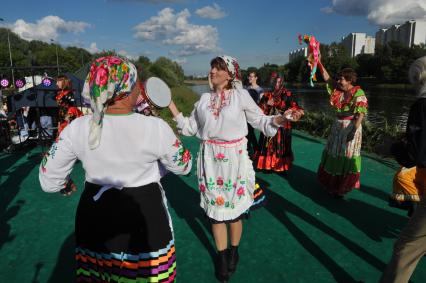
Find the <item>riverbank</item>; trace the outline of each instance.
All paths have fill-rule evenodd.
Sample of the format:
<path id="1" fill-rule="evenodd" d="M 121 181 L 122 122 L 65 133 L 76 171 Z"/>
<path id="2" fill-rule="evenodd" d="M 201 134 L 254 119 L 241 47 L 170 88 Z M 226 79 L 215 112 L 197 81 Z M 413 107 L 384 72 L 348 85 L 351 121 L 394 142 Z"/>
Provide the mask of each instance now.
<path id="1" fill-rule="evenodd" d="M 189 86 L 196 85 L 208 85 L 208 80 L 186 80 L 185 79 L 184 84 Z"/>

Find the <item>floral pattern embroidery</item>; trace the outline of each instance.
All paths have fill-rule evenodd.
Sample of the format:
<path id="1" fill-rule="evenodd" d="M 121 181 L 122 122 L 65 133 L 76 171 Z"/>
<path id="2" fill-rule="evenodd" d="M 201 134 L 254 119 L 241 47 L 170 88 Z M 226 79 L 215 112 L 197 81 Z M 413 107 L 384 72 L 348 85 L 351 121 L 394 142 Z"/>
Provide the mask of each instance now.
<path id="1" fill-rule="evenodd" d="M 182 144 L 179 140 L 176 140 L 174 144 L 172 145 L 177 148 L 179 148 L 173 157 L 173 161 L 179 166 L 185 166 L 184 168 L 186 169 L 192 157 L 191 158 L 191 154 L 189 150 L 184 148 Z"/>
<path id="2" fill-rule="evenodd" d="M 210 199 L 204 194 L 206 190 L 220 192 L 230 192 L 238 187 L 236 191 L 236 195 L 240 200 L 246 196 L 246 181 L 241 179 L 241 176 L 237 176 L 240 178 L 234 183 L 230 178 L 226 181 L 220 176 L 215 180 L 210 177 L 208 182 L 204 182 L 204 178 L 198 178 L 199 184 L 199 189 L 206 203 L 212 206 L 223 206 L 226 208 L 235 209 L 235 204 L 230 201 L 226 200 L 220 195 L 217 197 Z"/>
<path id="3" fill-rule="evenodd" d="M 215 161 L 222 162 L 228 162 L 228 160 L 223 153 L 217 153 L 214 158 Z"/>
<path id="4" fill-rule="evenodd" d="M 230 92 L 228 91 L 222 91 L 220 94 L 216 93 L 211 93 L 210 99 L 210 103 L 209 107 L 210 111 L 217 120 L 221 111 L 225 106 L 229 105 L 230 97 Z"/>
<path id="5" fill-rule="evenodd" d="M 216 199 L 216 205 L 221 206 L 225 203 L 224 198 L 222 196 L 218 196 Z"/>
<path id="6" fill-rule="evenodd" d="M 223 182 L 224 184 L 223 179 L 222 177 L 218 177 L 216 181 L 216 184 L 221 187 L 222 185 L 223 187 Z"/>
<path id="7" fill-rule="evenodd" d="M 245 196 L 245 188 L 244 187 L 240 187 L 237 191 L 237 195 L 241 198 L 244 194 Z"/>
<path id="8" fill-rule="evenodd" d="M 42 158 L 41 164 L 42 172 L 45 173 L 46 173 L 46 165 L 48 161 L 49 158 L 54 159 L 56 151 L 57 151 L 58 147 L 57 148 L 57 143 L 53 143 L 49 151 L 49 152 L 44 153 L 43 160 Z M 59 138 L 59 140 L 62 140 L 62 138 Z"/>

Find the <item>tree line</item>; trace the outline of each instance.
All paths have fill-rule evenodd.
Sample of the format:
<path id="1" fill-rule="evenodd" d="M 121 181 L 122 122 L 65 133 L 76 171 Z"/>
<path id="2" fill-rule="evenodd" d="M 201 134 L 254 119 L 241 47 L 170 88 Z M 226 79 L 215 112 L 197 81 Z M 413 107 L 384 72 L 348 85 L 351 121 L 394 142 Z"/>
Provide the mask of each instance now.
<path id="1" fill-rule="evenodd" d="M 391 42 L 383 46 L 376 47 L 375 54 L 360 54 L 353 58 L 351 57 L 342 44 L 334 43 L 328 44 L 322 44 L 320 48 L 322 61 L 331 75 L 336 75 L 341 68 L 349 67 L 356 70 L 361 80 L 376 83 L 408 83 L 407 75 L 410 64 L 416 59 L 426 55 L 426 49 L 424 44 L 415 46 L 410 48 L 404 46 L 398 42 Z M 267 63 L 260 68 L 250 67 L 242 71 L 243 78 L 247 78 L 247 74 L 253 71 L 257 71 L 260 85 L 268 86 L 271 73 L 278 72 L 283 74 L 287 82 L 294 83 L 307 83 L 309 78 L 309 71 L 305 57 L 301 56 L 284 65 L 280 65 Z M 317 70 L 317 78 L 321 80 L 319 70 Z"/>
<path id="2" fill-rule="evenodd" d="M 116 50 L 105 50 L 92 54 L 85 49 L 71 46 L 66 47 L 53 43 L 48 43 L 37 40 L 28 41 L 21 38 L 16 34 L 9 30 L 9 34 L 12 56 L 13 66 L 18 68 L 14 72 L 15 77 L 31 76 L 31 70 L 27 69 L 18 69 L 21 67 L 28 67 L 51 66 L 54 68 L 42 70 L 37 70 L 36 75 L 43 75 L 45 72 L 52 77 L 56 77 L 57 54 L 61 73 L 87 73 L 91 61 L 95 58 L 107 55 L 117 55 Z M 154 76 L 160 77 L 171 87 L 177 86 L 182 84 L 184 80 L 184 72 L 181 66 L 177 63 L 165 57 L 159 57 L 153 63 L 147 56 L 141 56 L 136 59 L 131 60 L 136 66 L 140 72 L 142 79 Z M 0 76 L 5 76 L 11 78 L 10 64 L 7 29 L 0 27 Z"/>
<path id="3" fill-rule="evenodd" d="M 426 55 L 425 44 L 408 48 L 397 42 L 391 42 L 383 46 L 376 47 L 376 54 L 361 54 L 352 59 L 342 44 L 334 43 L 321 45 L 322 60 L 330 74 L 334 75 L 344 67 L 350 67 L 356 70 L 360 78 L 376 83 L 407 83 L 407 74 L 409 66 L 415 59 Z M 93 54 L 82 48 L 72 46 L 64 47 L 53 42 L 49 43 L 36 40 L 28 41 L 21 38 L 16 34 L 9 31 L 10 42 L 12 53 L 13 66 L 18 67 L 45 66 L 56 66 L 57 60 L 56 55 L 57 53 L 61 73 L 69 72 L 73 73 L 78 72 L 83 73 L 87 72 L 89 63 L 95 58 L 106 55 L 117 55 L 116 50 L 106 50 Z M 152 62 L 147 56 L 140 56 L 136 59 L 132 60 L 141 72 L 142 80 L 152 76 L 160 77 L 171 87 L 181 85 L 185 78 L 184 71 L 179 64 L 165 57 L 160 57 Z M 268 86 L 271 72 L 279 72 L 284 75 L 287 82 L 294 83 L 307 83 L 309 76 L 309 70 L 304 57 L 299 57 L 284 65 L 279 65 L 271 63 L 265 63 L 261 68 L 251 67 L 241 71 L 243 78 L 247 78 L 247 74 L 252 71 L 257 71 L 260 85 Z M 10 70 L 6 69 L 10 66 L 7 32 L 6 28 L 0 28 L 0 76 L 10 76 Z M 29 70 L 16 69 L 15 77 L 27 76 L 32 75 Z M 45 72 L 53 77 L 56 75 L 56 68 L 46 70 L 38 70 L 39 75 Z M 318 71 L 317 78 L 321 77 Z"/>

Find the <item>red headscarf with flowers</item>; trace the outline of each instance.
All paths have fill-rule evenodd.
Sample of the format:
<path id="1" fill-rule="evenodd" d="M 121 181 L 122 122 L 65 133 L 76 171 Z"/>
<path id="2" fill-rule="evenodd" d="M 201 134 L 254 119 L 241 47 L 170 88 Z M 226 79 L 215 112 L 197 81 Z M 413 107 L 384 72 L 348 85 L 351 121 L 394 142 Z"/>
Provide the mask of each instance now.
<path id="1" fill-rule="evenodd" d="M 127 97 L 131 92 L 137 81 L 137 71 L 135 66 L 126 59 L 114 56 L 107 56 L 96 59 L 92 64 L 83 88 L 82 94 L 85 99 L 90 101 L 90 103 L 93 113 L 90 125 L 89 140 L 89 145 L 92 150 L 98 147 L 100 143 L 103 116 L 109 102 L 113 99 L 117 100 Z"/>

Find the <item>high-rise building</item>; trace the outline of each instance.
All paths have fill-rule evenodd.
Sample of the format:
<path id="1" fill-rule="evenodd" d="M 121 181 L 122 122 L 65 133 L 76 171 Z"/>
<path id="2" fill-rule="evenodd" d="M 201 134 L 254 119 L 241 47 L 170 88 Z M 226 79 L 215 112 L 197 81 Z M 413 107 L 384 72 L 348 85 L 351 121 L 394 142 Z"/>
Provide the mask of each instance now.
<path id="1" fill-rule="evenodd" d="M 307 47 L 302 47 L 304 48 L 301 48 L 294 50 L 289 53 L 289 62 L 290 62 L 299 57 L 307 57 L 307 51 L 308 53 Z"/>
<path id="2" fill-rule="evenodd" d="M 359 54 L 374 54 L 375 46 L 375 38 L 370 36 L 368 36 L 364 33 L 351 33 L 346 36 L 342 38 L 342 44 L 348 52 L 348 54 L 352 57 L 354 57 Z"/>
<path id="3" fill-rule="evenodd" d="M 376 44 L 377 46 L 386 44 L 392 41 L 397 41 L 401 43 L 407 47 L 412 47 L 413 45 L 426 44 L 426 21 L 418 20 L 410 20 L 401 25 L 397 24 L 390 27 L 386 29 L 380 29 L 376 34 Z"/>

